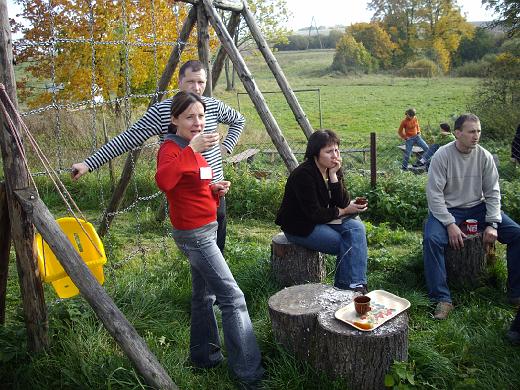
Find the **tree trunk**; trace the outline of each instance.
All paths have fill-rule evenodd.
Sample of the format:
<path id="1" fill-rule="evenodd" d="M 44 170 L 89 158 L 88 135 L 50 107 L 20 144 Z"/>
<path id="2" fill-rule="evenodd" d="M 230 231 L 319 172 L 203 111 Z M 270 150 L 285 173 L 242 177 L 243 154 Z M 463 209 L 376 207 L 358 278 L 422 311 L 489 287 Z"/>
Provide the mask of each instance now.
<path id="1" fill-rule="evenodd" d="M 312 282 L 320 282 L 324 280 L 326 275 L 325 261 L 323 255 L 320 253 L 289 242 L 282 231 L 273 237 L 271 245 L 271 268 L 273 276 L 278 283 L 282 286 L 290 286 Z"/>
<path id="2" fill-rule="evenodd" d="M 347 381 L 349 388 L 369 390 L 374 389 L 385 389 L 384 378 L 388 372 L 394 360 L 401 361 L 406 361 L 408 357 L 408 316 L 406 312 L 401 313 L 371 332 L 360 331 L 334 318 L 334 312 L 351 302 L 343 302 L 326 308 L 318 313 L 317 342 L 319 348 L 316 368 L 324 371 L 333 378 L 343 378 Z"/>
<path id="3" fill-rule="evenodd" d="M 468 235 L 464 242 L 464 247 L 459 250 L 455 250 L 448 245 L 445 252 L 445 262 L 448 281 L 452 286 L 473 288 L 478 287 L 484 282 L 487 275 L 487 263 L 485 251 L 483 246 L 481 233 L 474 235 Z"/>
<path id="4" fill-rule="evenodd" d="M 11 238 L 10 229 L 11 229 L 8 210 L 6 191 L 4 182 L 0 182 L 0 325 L 5 324 L 5 304 L 8 273 Z"/>

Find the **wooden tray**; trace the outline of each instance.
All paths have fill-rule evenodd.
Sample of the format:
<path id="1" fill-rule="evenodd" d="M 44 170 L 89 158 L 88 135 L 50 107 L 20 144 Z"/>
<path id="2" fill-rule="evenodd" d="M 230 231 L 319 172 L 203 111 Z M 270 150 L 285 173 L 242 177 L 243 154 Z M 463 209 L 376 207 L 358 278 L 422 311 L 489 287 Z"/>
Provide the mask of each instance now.
<path id="1" fill-rule="evenodd" d="M 372 331 L 397 315 L 410 307 L 410 302 L 406 299 L 397 296 L 384 290 L 375 290 L 365 294 L 371 298 L 370 306 L 371 310 L 364 315 L 360 316 L 356 313 L 353 302 L 335 312 L 335 318 L 346 323 L 361 331 Z"/>

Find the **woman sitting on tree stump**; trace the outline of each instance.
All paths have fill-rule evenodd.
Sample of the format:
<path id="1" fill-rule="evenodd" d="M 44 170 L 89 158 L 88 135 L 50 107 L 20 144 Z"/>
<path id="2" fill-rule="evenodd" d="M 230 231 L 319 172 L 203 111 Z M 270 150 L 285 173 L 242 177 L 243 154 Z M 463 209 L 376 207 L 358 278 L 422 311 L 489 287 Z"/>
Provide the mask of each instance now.
<path id="1" fill-rule="evenodd" d="M 337 255 L 334 286 L 341 289 L 348 289 L 364 293 L 368 292 L 366 275 L 367 263 L 367 244 L 364 224 L 355 216 L 367 210 L 367 201 L 363 198 L 352 202 L 344 186 L 339 149 L 340 140 L 332 130 L 317 130 L 309 138 L 305 154 L 305 161 L 291 173 L 287 181 L 284 196 L 275 223 L 280 225 L 287 238 L 291 242 L 313 250 Z"/>

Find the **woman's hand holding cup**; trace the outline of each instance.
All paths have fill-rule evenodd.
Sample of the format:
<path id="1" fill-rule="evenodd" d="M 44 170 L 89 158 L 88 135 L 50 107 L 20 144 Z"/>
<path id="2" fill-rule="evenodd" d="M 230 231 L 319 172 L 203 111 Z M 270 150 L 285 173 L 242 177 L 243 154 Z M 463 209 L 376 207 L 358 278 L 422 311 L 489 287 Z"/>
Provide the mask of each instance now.
<path id="1" fill-rule="evenodd" d="M 210 149 L 219 143 L 220 136 L 216 131 L 211 133 L 200 133 L 192 138 L 189 144 L 190 146 L 195 152 L 200 153 Z"/>
<path id="2" fill-rule="evenodd" d="M 230 185 L 230 181 L 219 181 L 219 182 L 212 184 L 211 188 L 214 194 L 218 195 L 220 197 L 225 196 L 228 191 L 229 191 Z"/>

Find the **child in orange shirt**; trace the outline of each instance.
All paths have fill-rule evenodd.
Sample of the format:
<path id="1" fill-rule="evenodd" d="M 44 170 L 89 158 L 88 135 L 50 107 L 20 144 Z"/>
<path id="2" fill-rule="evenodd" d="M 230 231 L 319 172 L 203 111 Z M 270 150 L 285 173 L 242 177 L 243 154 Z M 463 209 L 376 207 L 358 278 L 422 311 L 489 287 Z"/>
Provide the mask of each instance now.
<path id="1" fill-rule="evenodd" d="M 408 165 L 409 159 L 411 155 L 413 146 L 416 144 L 422 148 L 426 153 L 429 148 L 427 143 L 423 140 L 420 134 L 420 129 L 418 121 L 416 115 L 416 110 L 413 108 L 409 108 L 405 113 L 406 117 L 401 122 L 400 126 L 398 130 L 398 134 L 405 142 L 406 147 L 403 159 L 402 170 L 408 170 Z"/>

